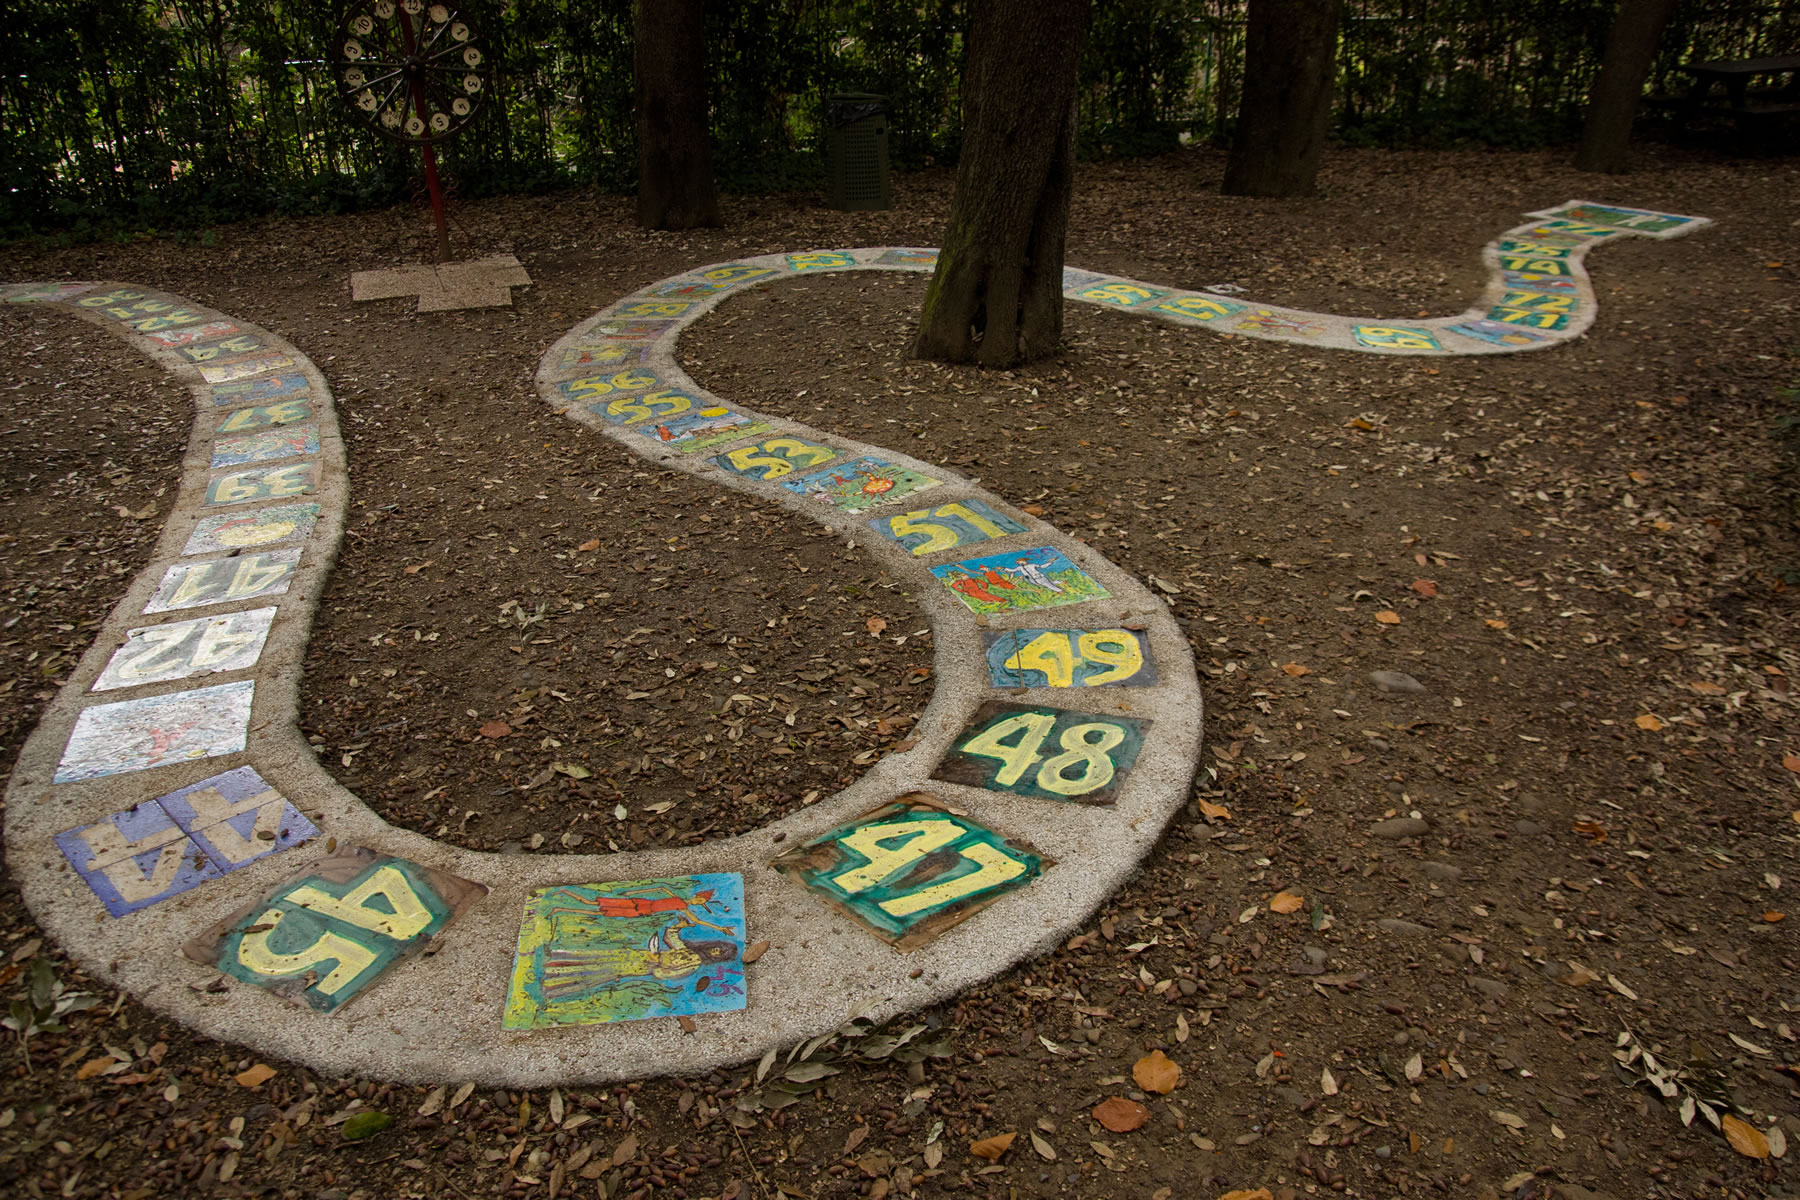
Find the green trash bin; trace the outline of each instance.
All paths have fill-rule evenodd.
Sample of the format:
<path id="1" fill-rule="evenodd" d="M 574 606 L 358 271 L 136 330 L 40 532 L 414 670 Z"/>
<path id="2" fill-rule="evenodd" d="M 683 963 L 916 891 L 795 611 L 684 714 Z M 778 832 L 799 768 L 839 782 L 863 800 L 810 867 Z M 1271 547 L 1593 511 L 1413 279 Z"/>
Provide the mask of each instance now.
<path id="1" fill-rule="evenodd" d="M 830 177 L 830 207 L 844 212 L 891 209 L 891 187 L 887 138 L 888 118 L 884 96 L 860 93 L 834 94 L 828 98 Z"/>

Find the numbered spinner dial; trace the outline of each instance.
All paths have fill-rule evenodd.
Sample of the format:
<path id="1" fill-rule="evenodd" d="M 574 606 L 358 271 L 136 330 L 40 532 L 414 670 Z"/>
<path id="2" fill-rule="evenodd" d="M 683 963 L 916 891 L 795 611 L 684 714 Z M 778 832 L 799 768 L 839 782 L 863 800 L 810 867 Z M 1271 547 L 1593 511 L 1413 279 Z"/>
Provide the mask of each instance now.
<path id="1" fill-rule="evenodd" d="M 333 67 L 341 96 L 364 123 L 386 137 L 412 144 L 426 144 L 448 139 L 469 123 L 480 108 L 490 81 L 488 58 L 478 28 L 464 11 L 454 6 L 425 0 L 354 0 L 347 11 L 335 41 Z"/>

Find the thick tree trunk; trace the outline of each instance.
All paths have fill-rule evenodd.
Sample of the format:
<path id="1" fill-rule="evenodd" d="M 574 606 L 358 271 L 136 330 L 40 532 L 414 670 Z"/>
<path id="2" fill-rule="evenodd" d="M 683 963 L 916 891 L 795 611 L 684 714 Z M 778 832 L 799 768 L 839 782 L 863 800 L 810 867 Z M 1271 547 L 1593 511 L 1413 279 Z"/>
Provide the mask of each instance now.
<path id="1" fill-rule="evenodd" d="M 1226 194 L 1277 197 L 1308 196 L 1315 191 L 1318 167 L 1330 118 L 1342 0 L 1250 0 L 1247 21 L 1244 83 L 1234 140 L 1222 188 Z"/>
<path id="2" fill-rule="evenodd" d="M 1643 88 L 1664 29 L 1676 6 L 1677 0 L 1621 0 L 1608 36 L 1602 63 L 1591 93 L 1581 140 L 1574 163 L 1578 170 L 1612 173 L 1624 172 L 1628 167 L 1630 130 L 1641 100 Z"/>
<path id="3" fill-rule="evenodd" d="M 951 212 L 935 273 L 925 300 L 915 351 L 922 358 L 1003 368 L 1051 356 L 1058 348 L 1062 318 L 1062 272 L 1073 177 L 1078 67 L 1090 0 L 976 0 L 963 78 L 964 134 Z"/>
<path id="4" fill-rule="evenodd" d="M 705 50 L 701 0 L 637 0 L 635 7 L 635 108 L 639 173 L 636 217 L 641 226 L 656 229 L 681 229 L 722 224 L 712 172 L 706 91 Z"/>

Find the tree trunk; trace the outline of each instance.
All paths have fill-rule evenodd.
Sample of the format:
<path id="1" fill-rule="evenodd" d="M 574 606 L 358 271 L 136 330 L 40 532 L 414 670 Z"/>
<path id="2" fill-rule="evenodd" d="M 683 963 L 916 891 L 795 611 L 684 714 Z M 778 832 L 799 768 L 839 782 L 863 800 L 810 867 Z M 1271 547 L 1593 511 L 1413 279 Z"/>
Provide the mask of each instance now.
<path id="1" fill-rule="evenodd" d="M 1247 20 L 1244 82 L 1236 130 L 1223 184 L 1225 194 L 1274 197 L 1313 195 L 1321 154 L 1330 118 L 1342 0 L 1250 0 Z"/>
<path id="2" fill-rule="evenodd" d="M 701 0 L 637 0 L 635 7 L 635 108 L 639 173 L 636 217 L 641 226 L 654 229 L 683 229 L 722 224 L 712 172 L 706 89 L 705 44 Z"/>
<path id="3" fill-rule="evenodd" d="M 964 134 L 950 216 L 924 306 L 914 352 L 922 358 L 1004 368 L 1054 355 L 1059 345 L 1062 319 L 1062 272 L 1074 168 L 1078 66 L 1090 0 L 976 0 L 963 78 Z"/>
<path id="4" fill-rule="evenodd" d="M 1641 99 L 1643 87 L 1665 27 L 1673 13 L 1677 0 L 1621 0 L 1607 39 L 1602 64 L 1591 93 L 1581 140 L 1573 165 L 1584 171 L 1619 173 L 1628 168 L 1630 130 Z"/>

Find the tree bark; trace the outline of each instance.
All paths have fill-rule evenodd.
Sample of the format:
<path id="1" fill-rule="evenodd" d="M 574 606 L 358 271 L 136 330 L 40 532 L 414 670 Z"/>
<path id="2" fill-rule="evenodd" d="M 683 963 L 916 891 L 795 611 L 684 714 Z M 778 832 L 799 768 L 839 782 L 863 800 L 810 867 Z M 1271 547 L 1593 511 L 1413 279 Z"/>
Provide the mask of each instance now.
<path id="1" fill-rule="evenodd" d="M 1643 88 L 1664 30 L 1678 0 L 1621 0 L 1609 32 L 1601 66 L 1591 91 L 1581 139 L 1574 163 L 1578 170 L 1619 174 L 1628 169 L 1630 130 L 1641 100 Z"/>
<path id="2" fill-rule="evenodd" d="M 705 45 L 701 0 L 636 0 L 634 27 L 635 109 L 639 172 L 636 219 L 645 228 L 674 230 L 722 224 L 712 171 L 706 90 Z"/>
<path id="3" fill-rule="evenodd" d="M 1222 185 L 1226 194 L 1273 197 L 1308 196 L 1315 192 L 1318 167 L 1330 119 L 1342 0 L 1251 0 L 1248 7 L 1244 82 L 1234 140 Z"/>
<path id="4" fill-rule="evenodd" d="M 976 0 L 963 76 L 964 134 L 950 216 L 924 306 L 914 352 L 921 358 L 1004 368 L 1054 355 L 1059 346 L 1062 318 L 1062 273 L 1074 169 L 1078 67 L 1090 0 Z"/>

